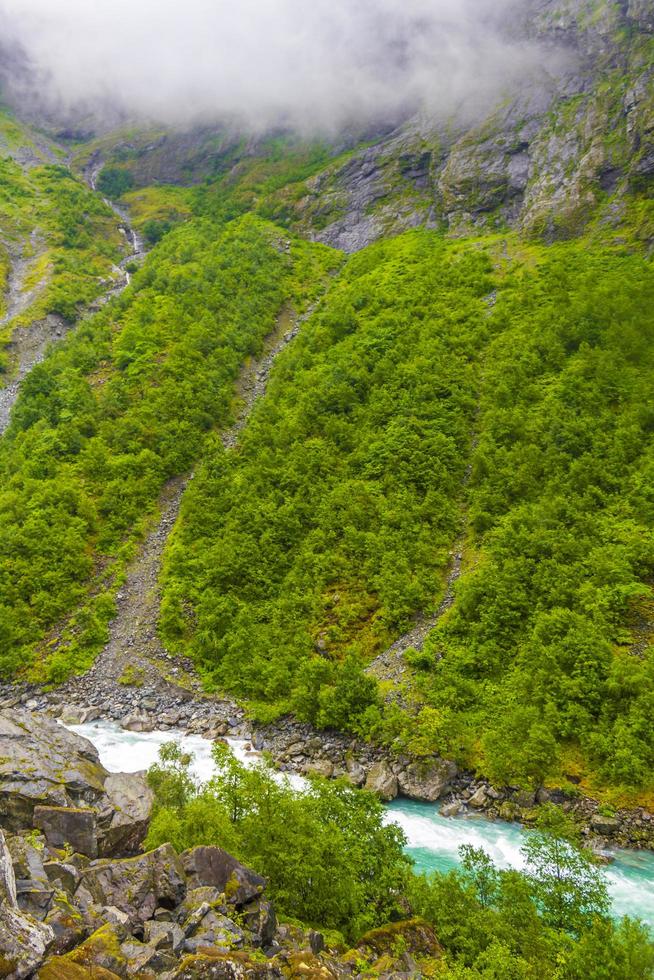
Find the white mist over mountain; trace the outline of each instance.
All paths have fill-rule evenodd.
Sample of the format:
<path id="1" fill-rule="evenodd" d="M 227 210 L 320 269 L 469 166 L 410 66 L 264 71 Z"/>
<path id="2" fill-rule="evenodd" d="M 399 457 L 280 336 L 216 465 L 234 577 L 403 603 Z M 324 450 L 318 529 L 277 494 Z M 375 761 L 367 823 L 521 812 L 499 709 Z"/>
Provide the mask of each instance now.
<path id="1" fill-rule="evenodd" d="M 433 112 L 449 113 L 462 106 L 487 106 L 524 75 L 553 66 L 553 58 L 527 42 L 508 41 L 502 28 L 517 0 L 230 0 L 0 0 L 0 28 L 5 48 L 21 48 L 30 68 L 30 88 L 50 109 L 69 111 L 83 105 L 108 105 L 130 115 L 170 124 L 206 122 L 229 118 L 254 130 L 283 123 L 305 129 L 335 129 L 349 123 L 378 119 L 422 106 Z"/>

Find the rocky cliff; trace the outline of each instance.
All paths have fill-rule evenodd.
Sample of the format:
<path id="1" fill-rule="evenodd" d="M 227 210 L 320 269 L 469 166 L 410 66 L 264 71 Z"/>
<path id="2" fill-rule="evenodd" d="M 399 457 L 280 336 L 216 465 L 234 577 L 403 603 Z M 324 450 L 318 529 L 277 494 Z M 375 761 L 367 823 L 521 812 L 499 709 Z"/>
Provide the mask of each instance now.
<path id="1" fill-rule="evenodd" d="M 608 222 L 619 222 L 632 196 L 642 192 L 654 172 L 654 15 L 648 2 L 592 3 L 588 0 L 534 0 L 515 32 L 548 47 L 557 74 L 539 70 L 519 92 L 512 92 L 485 118 L 470 126 L 453 119 L 438 123 L 424 115 L 412 118 L 387 137 L 353 156 L 344 166 L 329 168 L 309 183 L 309 192 L 300 204 L 299 222 L 309 230 L 331 213 L 336 217 L 314 234 L 319 240 L 352 252 L 380 236 L 420 224 L 441 225 L 455 234 L 514 226 L 524 232 L 552 238 L 578 234 L 596 215 Z"/>

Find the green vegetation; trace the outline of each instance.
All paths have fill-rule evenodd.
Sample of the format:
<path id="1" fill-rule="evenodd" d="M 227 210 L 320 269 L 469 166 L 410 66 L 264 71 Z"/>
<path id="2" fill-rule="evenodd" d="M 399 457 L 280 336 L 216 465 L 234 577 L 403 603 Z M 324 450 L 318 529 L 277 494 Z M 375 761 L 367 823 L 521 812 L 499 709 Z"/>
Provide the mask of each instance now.
<path id="1" fill-rule="evenodd" d="M 106 636 L 106 622 L 112 617 L 114 583 L 147 521 L 153 515 L 160 490 L 171 477 L 187 471 L 202 452 L 215 426 L 224 426 L 230 417 L 234 380 L 245 357 L 258 351 L 284 303 L 294 302 L 299 310 L 334 262 L 333 253 L 323 247 L 294 243 L 288 255 L 273 227 L 248 216 L 219 234 L 209 221 L 190 222 L 168 235 L 138 274 L 131 289 L 95 317 L 87 321 L 27 377 L 14 410 L 12 424 L 0 448 L 0 663 L 5 674 L 29 665 L 35 643 L 56 626 L 44 676 L 54 679 L 87 666 Z"/>
<path id="2" fill-rule="evenodd" d="M 164 577 L 163 634 L 169 645 L 192 650 L 202 671 L 215 684 L 283 711 L 291 707 L 303 718 L 325 725 L 354 725 L 375 701 L 374 685 L 362 678 L 361 667 L 404 627 L 415 610 L 430 606 L 441 588 L 451 545 L 461 526 L 461 497 L 476 399 L 477 371 L 473 362 L 489 331 L 485 298 L 491 289 L 489 260 L 482 252 L 450 250 L 436 234 L 414 233 L 371 248 L 351 260 L 296 342 L 279 357 L 266 399 L 255 409 L 236 455 L 215 444 L 184 498 L 183 517 L 169 549 Z"/>
<path id="3" fill-rule="evenodd" d="M 115 199 L 119 198 L 133 187 L 134 180 L 129 171 L 119 167 L 104 167 L 98 176 L 97 185 L 97 190 L 108 197 Z"/>
<path id="4" fill-rule="evenodd" d="M 651 786 L 654 743 L 649 722 L 654 706 L 654 652 L 649 644 L 647 608 L 654 562 L 652 474 L 654 285 L 650 264 L 633 255 L 569 246 L 545 253 L 540 268 L 510 277 L 501 293 L 493 316 L 497 336 L 488 349 L 470 488 L 471 547 L 480 558 L 460 584 L 453 613 L 429 639 L 422 688 L 426 698 L 442 715 L 440 750 L 475 757 L 477 735 L 483 731 L 482 768 L 498 781 L 540 781 L 565 763 L 567 750 L 580 748 L 588 766 L 616 785 Z"/>
<path id="5" fill-rule="evenodd" d="M 609 902 L 601 869 L 580 845 L 573 827 L 563 813 L 552 806 L 543 813 L 538 830 L 529 834 L 524 848 L 525 872 L 498 870 L 483 851 L 463 846 L 461 868 L 446 875 L 416 876 L 403 850 L 404 837 L 398 826 L 383 824 L 383 805 L 371 794 L 355 790 L 344 781 L 329 782 L 316 777 L 301 793 L 280 782 L 265 765 L 247 770 L 224 745 L 215 744 L 216 776 L 201 787 L 189 776 L 190 757 L 172 742 L 161 749 L 161 762 L 150 770 L 149 781 L 156 794 L 156 809 L 145 846 L 154 847 L 169 841 L 178 849 L 204 844 L 220 845 L 269 880 L 268 891 L 278 911 L 320 929 L 339 930 L 348 942 L 357 941 L 363 932 L 416 914 L 431 923 L 445 951 L 445 962 L 438 965 L 438 976 L 461 978 L 575 980 L 592 976 L 596 980 L 646 980 L 654 975 L 654 946 L 646 930 L 635 920 L 613 921 L 608 914 Z"/>
<path id="6" fill-rule="evenodd" d="M 303 793 L 295 793 L 286 785 L 277 783 L 269 768 L 247 769 L 236 760 L 227 747 L 216 743 L 217 776 L 203 788 L 196 787 L 187 772 L 189 758 L 173 742 L 162 749 L 163 765 L 154 767 L 148 776 L 160 802 L 145 847 L 154 847 L 169 840 L 178 850 L 199 844 L 219 844 L 271 880 L 272 896 L 286 915 L 347 932 L 352 939 L 375 925 L 399 917 L 401 896 L 409 877 L 410 862 L 403 849 L 404 837 L 398 827 L 383 827 L 383 805 L 372 795 L 359 792 L 345 784 L 317 780 Z"/>
<path id="7" fill-rule="evenodd" d="M 498 298 L 491 312 L 484 300 L 493 288 L 486 252 L 467 244 L 448 245 L 434 233 L 410 233 L 356 255 L 298 340 L 279 360 L 266 399 L 254 413 L 237 455 L 218 450 L 206 461 L 184 502 L 183 519 L 169 547 L 164 578 L 163 634 L 170 645 L 191 650 L 209 682 L 248 698 L 264 718 L 288 710 L 318 725 L 355 728 L 416 752 L 439 752 L 473 765 L 500 782 L 534 783 L 561 776 L 570 761 L 605 784 L 649 788 L 654 744 L 648 720 L 654 708 L 654 664 L 647 623 L 654 559 L 652 477 L 654 287 L 650 264 L 636 254 L 575 244 L 531 250 L 535 269 L 515 262 L 497 282 Z M 426 705 L 416 723 L 378 709 L 376 692 L 360 669 L 403 631 L 413 614 L 436 608 L 449 558 L 466 520 L 465 571 L 453 610 L 432 634 L 423 654 L 409 659 L 416 678 L 412 695 Z"/>

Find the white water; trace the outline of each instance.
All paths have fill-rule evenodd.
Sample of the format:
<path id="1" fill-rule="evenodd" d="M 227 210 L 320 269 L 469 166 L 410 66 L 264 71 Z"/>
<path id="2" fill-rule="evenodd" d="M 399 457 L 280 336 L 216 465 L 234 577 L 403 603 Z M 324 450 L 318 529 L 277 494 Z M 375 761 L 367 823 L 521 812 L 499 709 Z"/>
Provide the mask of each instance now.
<path id="1" fill-rule="evenodd" d="M 525 833 L 518 825 L 492 821 L 476 816 L 460 818 L 443 818 L 437 806 L 406 800 L 396 800 L 387 807 L 388 821 L 398 823 L 407 837 L 407 848 L 420 871 L 448 871 L 459 864 L 458 848 L 464 843 L 483 848 L 499 867 L 520 869 L 524 864 L 521 848 Z M 193 771 L 198 780 L 205 781 L 213 775 L 214 767 L 209 739 L 176 731 L 139 733 L 125 731 L 113 723 L 99 721 L 78 726 L 71 726 L 71 730 L 85 737 L 94 744 L 106 769 L 113 772 L 134 772 L 146 769 L 157 761 L 160 745 L 173 740 L 194 756 Z M 651 852 L 618 851 L 614 862 L 605 870 L 615 914 L 637 916 L 654 928 L 654 856 Z M 231 750 L 246 765 L 254 765 L 262 756 L 248 748 L 249 743 L 236 739 L 228 739 Z M 299 790 L 306 783 L 300 776 L 281 776 Z"/>

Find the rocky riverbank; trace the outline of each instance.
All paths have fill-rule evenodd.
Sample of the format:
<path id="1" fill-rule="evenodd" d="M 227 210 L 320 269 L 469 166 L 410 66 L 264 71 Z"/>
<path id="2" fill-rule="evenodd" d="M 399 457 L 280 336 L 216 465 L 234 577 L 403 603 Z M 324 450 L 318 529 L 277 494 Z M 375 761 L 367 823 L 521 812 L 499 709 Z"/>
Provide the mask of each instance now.
<path id="1" fill-rule="evenodd" d="M 169 843 L 144 854 L 139 850 L 148 826 L 154 799 L 141 774 L 107 774 L 90 742 L 67 731 L 52 718 L 16 708 L 0 712 L 0 874 L 0 976 L 13 980 L 31 977 L 47 980 L 154 978 L 189 980 L 196 978 L 356 977 L 369 974 L 411 978 L 423 975 L 414 957 L 437 960 L 442 952 L 431 927 L 415 919 L 365 935 L 353 950 L 310 929 L 279 922 L 266 893 L 266 881 L 219 847 L 196 847 L 178 855 Z"/>
<path id="2" fill-rule="evenodd" d="M 266 754 L 281 772 L 318 775 L 328 778 L 346 777 L 356 787 L 365 787 L 387 802 L 399 796 L 423 802 L 440 802 L 442 815 L 454 817 L 473 812 L 491 818 L 530 825 L 536 820 L 540 804 L 554 802 L 572 814 L 581 825 L 589 845 L 599 853 L 617 847 L 654 849 L 654 816 L 642 808 L 612 812 L 597 801 L 580 795 L 576 786 L 530 791 L 509 787 L 498 787 L 436 756 L 418 759 L 397 755 L 352 736 L 334 731 L 319 731 L 287 717 L 264 727 L 251 724 L 242 708 L 230 700 L 203 696 L 171 684 L 136 687 L 98 679 L 91 689 L 86 678 L 76 678 L 50 693 L 31 686 L 0 689 L 0 709 L 25 709 L 58 717 L 68 725 L 108 718 L 131 731 L 180 730 L 212 739 L 228 736 L 247 740 L 255 750 Z M 184 676 L 191 666 L 184 658 L 170 658 L 168 677 Z"/>

